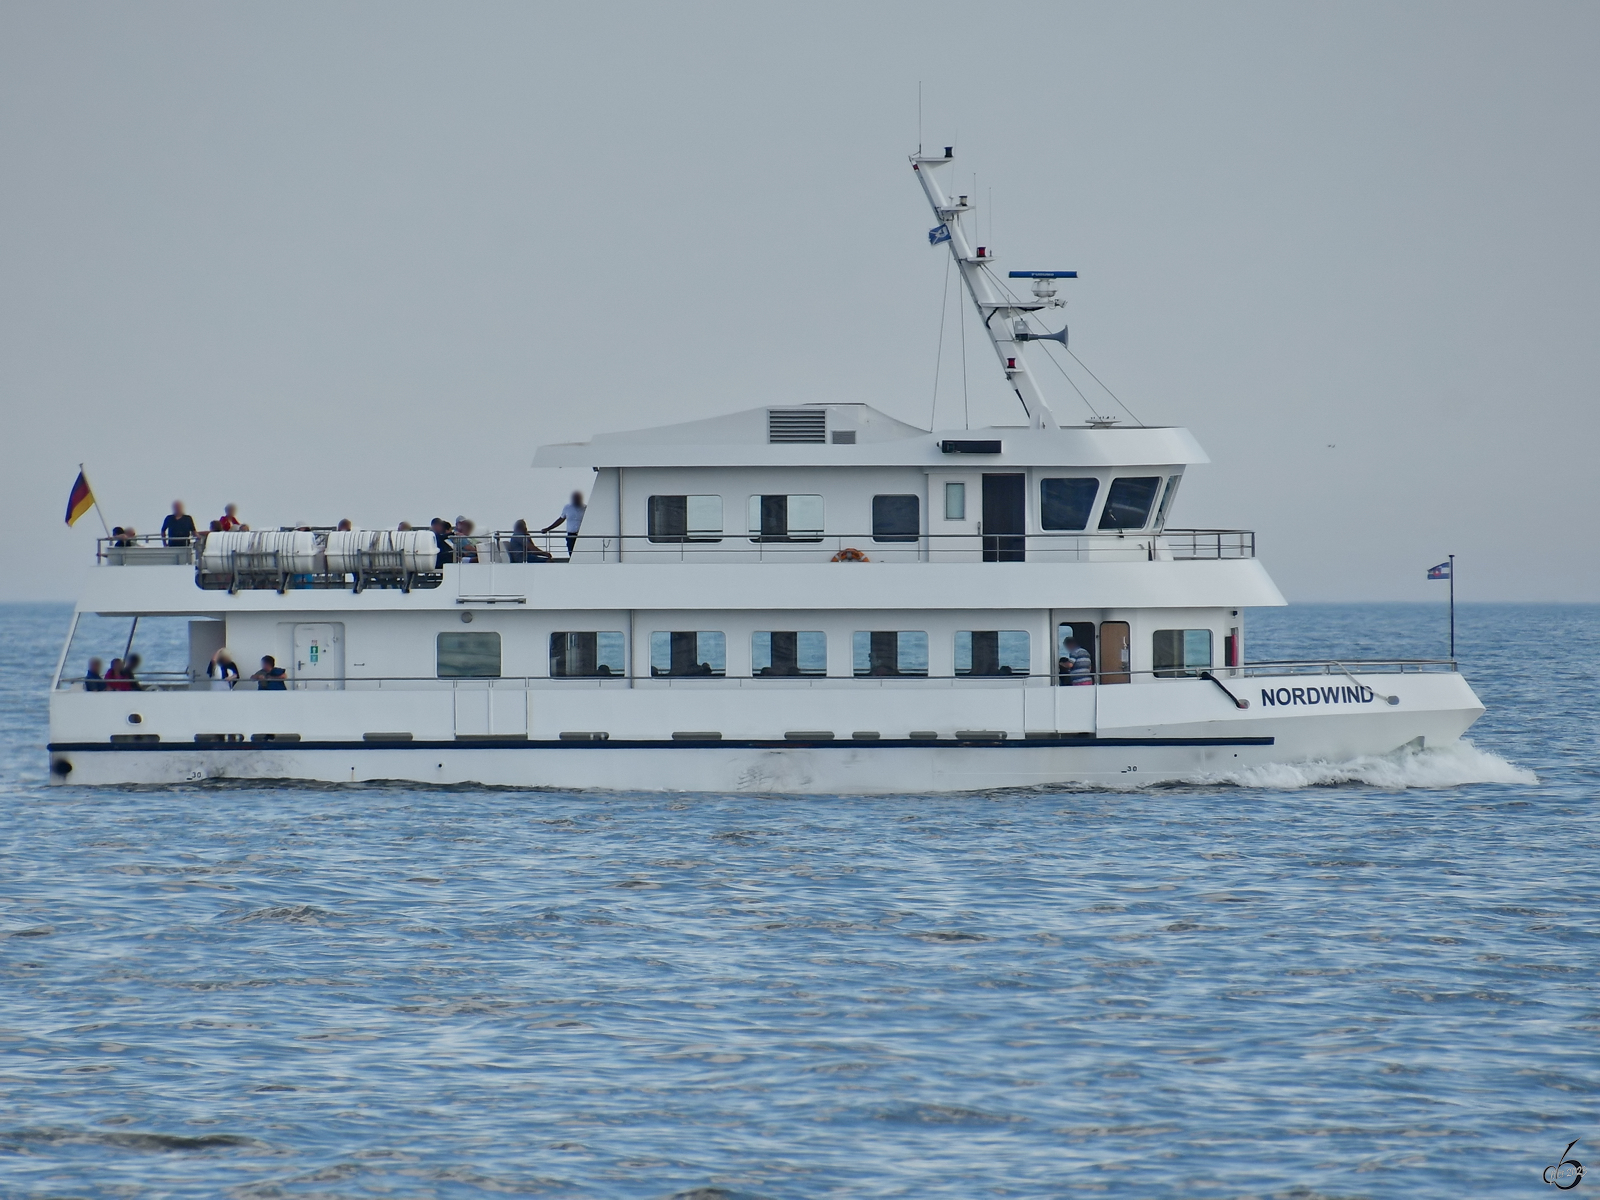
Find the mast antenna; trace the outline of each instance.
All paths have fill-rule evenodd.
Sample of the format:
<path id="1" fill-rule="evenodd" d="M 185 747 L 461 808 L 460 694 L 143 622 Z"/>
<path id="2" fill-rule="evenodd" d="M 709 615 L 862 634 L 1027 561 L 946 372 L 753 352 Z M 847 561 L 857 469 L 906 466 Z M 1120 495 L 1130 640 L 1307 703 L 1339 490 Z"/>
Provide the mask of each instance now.
<path id="1" fill-rule="evenodd" d="M 1078 277 L 1076 271 L 1040 271 L 1010 272 L 1011 276 L 1034 279 L 1035 285 L 1033 298 L 1014 297 L 991 269 L 995 256 L 988 245 L 974 245 L 963 220 L 977 208 L 968 195 L 950 196 L 939 170 L 954 162 L 954 146 L 945 146 L 942 156 L 919 152 L 911 161 L 938 224 L 927 235 L 931 246 L 947 245 L 983 330 L 988 337 L 1007 380 L 1034 429 L 1057 429 L 1058 423 L 1027 366 L 1022 349 L 1027 341 L 1049 339 L 1066 346 L 1066 331 L 1048 335 L 1029 335 L 1025 315 L 1062 304 L 1055 297 L 1055 280 Z"/>

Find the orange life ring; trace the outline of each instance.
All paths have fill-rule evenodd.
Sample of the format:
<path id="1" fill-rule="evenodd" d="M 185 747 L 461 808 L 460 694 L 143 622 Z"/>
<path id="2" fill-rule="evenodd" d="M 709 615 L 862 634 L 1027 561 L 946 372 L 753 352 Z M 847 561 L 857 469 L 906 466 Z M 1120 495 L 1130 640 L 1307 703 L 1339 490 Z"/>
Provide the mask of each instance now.
<path id="1" fill-rule="evenodd" d="M 831 562 L 869 562 L 870 560 L 863 552 L 855 548 L 851 547 L 840 550 L 832 557 Z"/>

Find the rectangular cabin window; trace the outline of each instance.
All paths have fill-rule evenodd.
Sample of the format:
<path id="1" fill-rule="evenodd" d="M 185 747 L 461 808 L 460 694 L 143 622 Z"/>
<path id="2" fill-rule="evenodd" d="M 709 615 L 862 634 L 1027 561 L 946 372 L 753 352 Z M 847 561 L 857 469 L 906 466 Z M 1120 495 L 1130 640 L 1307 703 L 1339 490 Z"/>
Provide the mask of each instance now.
<path id="1" fill-rule="evenodd" d="M 928 672 L 928 641 L 926 631 L 855 631 L 852 638 L 853 673 L 857 676 L 926 676 Z"/>
<path id="2" fill-rule="evenodd" d="M 1157 512 L 1154 524 L 1157 530 L 1164 528 L 1172 502 L 1181 480 L 1182 475 L 1176 475 L 1168 477 Z"/>
<path id="3" fill-rule="evenodd" d="M 1098 491 L 1099 479 L 1091 477 L 1072 478 L 1045 478 L 1040 481 L 1041 498 L 1040 509 L 1041 527 L 1045 530 L 1076 531 L 1086 529 Z"/>
<path id="4" fill-rule="evenodd" d="M 959 631 L 954 636 L 954 673 L 958 676 L 1022 676 L 1030 673 L 1030 640 L 1028 631 Z"/>
<path id="5" fill-rule="evenodd" d="M 821 540 L 824 527 L 824 510 L 822 497 L 818 495 L 756 495 L 749 498 L 748 526 L 752 542 L 813 542 Z"/>
<path id="6" fill-rule="evenodd" d="M 648 497 L 647 532 L 650 541 L 676 543 L 695 541 L 718 542 L 723 531 L 723 503 L 721 495 L 657 496 Z"/>
<path id="7" fill-rule="evenodd" d="M 549 675 L 554 678 L 569 678 L 623 676 L 627 674 L 624 635 L 618 631 L 572 631 L 551 633 L 549 641 Z"/>
<path id="8" fill-rule="evenodd" d="M 1153 635 L 1152 667 L 1157 678 L 1191 677 L 1212 667 L 1212 631 L 1208 629 L 1185 629 L 1181 630 L 1157 630 Z"/>
<path id="9" fill-rule="evenodd" d="M 827 671 L 827 652 L 826 633 L 819 631 L 773 631 L 752 633 L 752 675 L 762 677 L 826 676 Z"/>
<path id="10" fill-rule="evenodd" d="M 656 631 L 651 634 L 651 676 L 725 676 L 726 664 L 725 634 L 717 631 Z"/>
<path id="11" fill-rule="evenodd" d="M 920 508 L 919 497 L 913 494 L 900 495 L 879 495 L 874 497 L 872 505 L 873 539 L 877 542 L 915 542 L 920 534 Z"/>
<path id="12" fill-rule="evenodd" d="M 966 486 L 964 482 L 946 482 L 944 486 L 944 515 L 946 521 L 966 521 Z"/>
<path id="13" fill-rule="evenodd" d="M 451 632 L 437 634 L 436 653 L 436 673 L 438 678 L 496 678 L 501 676 L 501 635 L 496 632 Z"/>
<path id="14" fill-rule="evenodd" d="M 1161 481 L 1161 477 L 1124 477 L 1113 480 L 1099 523 L 1100 529 L 1131 530 L 1143 529 L 1148 521 Z"/>

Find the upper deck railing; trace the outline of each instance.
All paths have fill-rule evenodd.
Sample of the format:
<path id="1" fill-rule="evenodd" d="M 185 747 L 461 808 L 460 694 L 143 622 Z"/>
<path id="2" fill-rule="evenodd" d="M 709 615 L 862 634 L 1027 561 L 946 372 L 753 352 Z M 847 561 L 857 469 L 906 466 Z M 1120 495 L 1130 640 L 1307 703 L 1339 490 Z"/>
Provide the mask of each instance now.
<path id="1" fill-rule="evenodd" d="M 780 536 L 730 533 L 664 537 L 579 533 L 569 556 L 566 535 L 499 531 L 450 538 L 448 548 L 438 548 L 426 531 L 403 531 L 409 548 L 354 552 L 347 545 L 335 553 L 329 538 L 369 537 L 366 533 L 289 528 L 255 535 L 230 534 L 225 553 L 207 545 L 207 534 L 199 534 L 192 543 L 165 543 L 157 534 L 99 539 L 96 560 L 103 565 L 188 565 L 196 567 L 200 585 L 207 588 L 400 587 L 437 587 L 440 568 L 447 563 L 574 564 L 629 562 L 1021 562 L 1198 561 L 1255 558 L 1256 544 L 1253 530 L 1169 529 L 1159 532 L 1104 532 L 878 535 L 870 533 L 792 533 Z M 374 530 L 372 538 L 402 537 Z"/>

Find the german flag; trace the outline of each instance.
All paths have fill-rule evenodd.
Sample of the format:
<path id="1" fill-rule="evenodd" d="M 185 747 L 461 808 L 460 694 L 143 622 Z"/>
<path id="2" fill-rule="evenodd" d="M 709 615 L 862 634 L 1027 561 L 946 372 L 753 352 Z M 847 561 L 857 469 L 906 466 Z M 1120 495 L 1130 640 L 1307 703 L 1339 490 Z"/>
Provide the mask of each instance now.
<path id="1" fill-rule="evenodd" d="M 84 473 L 81 468 L 70 494 L 65 520 L 69 527 L 94 507 L 95 501 Z"/>

